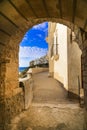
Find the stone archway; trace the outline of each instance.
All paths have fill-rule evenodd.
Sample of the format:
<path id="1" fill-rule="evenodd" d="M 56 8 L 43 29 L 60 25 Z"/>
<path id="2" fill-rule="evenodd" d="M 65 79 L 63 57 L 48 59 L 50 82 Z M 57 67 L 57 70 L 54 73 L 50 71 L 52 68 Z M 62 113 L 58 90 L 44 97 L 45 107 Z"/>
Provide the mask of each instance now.
<path id="1" fill-rule="evenodd" d="M 18 65 L 18 54 L 19 44 L 22 38 L 26 31 L 34 25 L 45 21 L 53 21 L 65 24 L 71 28 L 76 32 L 78 44 L 82 50 L 82 59 L 83 85 L 85 92 L 85 103 L 87 107 L 87 75 L 87 60 L 86 62 L 87 56 L 87 13 L 86 15 L 87 9 L 87 1 L 85 0 L 72 0 L 67 0 L 62 1 L 58 0 L 59 1 L 53 0 L 49 1 L 39 0 L 37 2 L 34 0 L 28 1 L 30 0 L 18 0 L 20 1 L 14 0 L 15 1 L 9 0 L 3 0 L 1 1 L 0 2 L 0 89 L 0 96 L 1 100 L 0 101 L 0 105 L 4 107 L 0 107 L 1 118 L 0 120 L 1 128 L 6 122 L 10 122 L 10 118 L 14 116 L 18 113 L 22 111 L 23 107 L 23 98 L 21 95 L 21 90 L 17 87 L 19 86 L 18 81 L 18 71 L 17 73 Z M 82 28 L 83 29 L 78 29 L 75 25 L 76 25 L 80 28 Z M 2 116 L 2 112 L 4 113 Z M 7 118 L 4 117 L 9 117 Z"/>
<path id="2" fill-rule="evenodd" d="M 47 17 L 47 20 L 46 19 L 36 20 L 26 28 L 25 28 L 23 32 L 21 31 L 16 32 L 16 34 L 11 37 L 5 47 L 5 51 L 6 55 L 5 54 L 4 60 L 6 61 L 5 64 L 5 69 L 4 73 L 5 75 L 4 82 L 5 88 L 4 86 L 4 91 L 5 103 L 4 101 L 5 107 L 5 116 L 8 117 L 6 122 L 10 121 L 10 119 L 18 113 L 22 111 L 24 105 L 23 100 L 23 96 L 21 96 L 22 92 L 23 91 L 19 88 L 18 77 L 18 62 L 19 64 L 18 60 L 19 44 L 25 32 L 34 25 L 38 23 L 41 23 L 43 21 L 51 20 L 52 21 L 58 22 L 59 21 L 60 23 L 60 20 L 54 19 L 48 19 Z M 78 30 L 77 26 L 76 28 L 76 32 Z M 69 27 L 71 24 L 70 25 L 67 24 Z M 66 23 L 64 22 L 63 22 L 64 24 Z M 73 27 L 72 25 L 71 28 Z M 16 109 L 13 108 L 15 107 Z"/>

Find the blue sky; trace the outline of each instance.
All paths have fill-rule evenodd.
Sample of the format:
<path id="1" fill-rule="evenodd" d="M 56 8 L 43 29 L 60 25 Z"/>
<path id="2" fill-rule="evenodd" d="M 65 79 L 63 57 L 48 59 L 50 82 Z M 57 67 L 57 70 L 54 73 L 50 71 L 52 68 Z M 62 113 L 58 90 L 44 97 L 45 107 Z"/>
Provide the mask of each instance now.
<path id="1" fill-rule="evenodd" d="M 29 66 L 29 62 L 32 60 L 39 58 L 47 54 L 48 46 L 47 41 L 46 43 L 46 38 L 48 34 L 48 22 L 43 22 L 45 23 L 39 24 L 34 26 L 27 32 L 26 33 L 20 44 L 19 55 L 19 66 L 21 67 L 25 67 Z"/>

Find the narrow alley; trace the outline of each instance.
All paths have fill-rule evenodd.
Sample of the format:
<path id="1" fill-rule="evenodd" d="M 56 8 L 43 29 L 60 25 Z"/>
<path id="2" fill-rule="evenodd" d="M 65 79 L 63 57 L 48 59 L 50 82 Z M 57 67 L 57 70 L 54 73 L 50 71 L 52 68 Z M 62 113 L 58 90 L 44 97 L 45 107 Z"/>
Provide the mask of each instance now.
<path id="1" fill-rule="evenodd" d="M 69 101 L 67 97 L 67 91 L 63 88 L 63 84 L 60 83 L 54 79 L 50 77 L 48 77 L 48 72 L 44 72 L 36 74 L 33 75 L 34 83 L 34 89 L 33 87 L 34 96 L 33 101 L 29 109 L 25 111 L 18 116 L 14 118 L 11 122 L 12 126 L 11 124 L 8 129 L 15 130 L 85 130 L 84 127 L 85 127 L 84 114 L 84 108 L 80 108 L 79 105 L 79 103 L 75 101 Z"/>
<path id="2" fill-rule="evenodd" d="M 33 77 L 34 81 L 34 98 L 33 103 L 49 103 L 53 104 L 51 103 L 56 104 L 63 103 L 67 102 L 68 103 L 67 95 L 67 91 L 64 89 L 63 84 L 59 82 L 51 77 L 48 77 L 48 72 L 42 72 L 44 73 L 39 73 L 34 75 Z"/>

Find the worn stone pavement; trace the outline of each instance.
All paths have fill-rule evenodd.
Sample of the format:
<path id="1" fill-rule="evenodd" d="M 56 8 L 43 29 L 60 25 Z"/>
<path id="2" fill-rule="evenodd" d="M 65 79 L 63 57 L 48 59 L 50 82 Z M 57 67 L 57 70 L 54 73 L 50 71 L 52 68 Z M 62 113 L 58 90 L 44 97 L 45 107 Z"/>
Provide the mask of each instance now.
<path id="1" fill-rule="evenodd" d="M 16 117 L 12 120 L 10 125 L 8 126 L 8 130 L 87 130 L 85 127 L 84 110 L 84 108 L 80 108 L 78 103 L 67 99 L 67 93 L 60 83 L 55 80 L 51 78 L 48 78 L 48 73 L 46 72 L 42 73 L 36 74 L 33 76 L 34 82 L 34 89 L 33 87 L 34 93 L 34 98 L 32 103 L 29 109 L 25 111 Z"/>
<path id="2" fill-rule="evenodd" d="M 69 101 L 67 97 L 67 91 L 64 89 L 63 84 L 54 79 L 50 77 L 49 79 L 48 74 L 48 72 L 42 72 L 44 73 L 39 73 L 34 75 L 33 77 L 34 81 L 34 98 L 33 102 L 36 103 L 34 102 L 39 103 L 49 103 L 53 104 L 51 103 L 55 104 L 64 103 L 66 103 L 64 102 L 69 103 Z M 72 102 L 73 104 L 73 101 Z"/>

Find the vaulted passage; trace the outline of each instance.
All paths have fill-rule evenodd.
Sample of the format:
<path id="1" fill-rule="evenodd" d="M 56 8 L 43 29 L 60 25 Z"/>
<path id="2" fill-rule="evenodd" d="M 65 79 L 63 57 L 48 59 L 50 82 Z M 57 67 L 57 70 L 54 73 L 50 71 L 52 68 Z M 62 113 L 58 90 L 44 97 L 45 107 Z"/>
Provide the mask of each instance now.
<path id="1" fill-rule="evenodd" d="M 46 0 L 36 0 L 38 1 L 32 0 L 1 0 L 0 3 L 0 116 L 0 129 L 2 130 L 6 129 L 6 125 L 11 123 L 10 122 L 11 118 L 18 114 L 23 110 L 24 106 L 24 101 L 21 88 L 19 88 L 18 75 L 18 60 L 19 44 L 23 37 L 23 36 L 27 30 L 31 28 L 33 25 L 44 22 L 45 21 L 58 22 L 68 26 L 69 27 L 75 32 L 77 42 L 79 46 L 82 51 L 82 80 L 82 86 L 84 89 L 85 99 L 85 106 L 87 109 L 87 1 L 85 0 L 62 0 L 64 1 L 58 0 L 50 0 L 50 2 Z M 86 114 L 84 115 L 87 115 L 87 111 Z"/>

